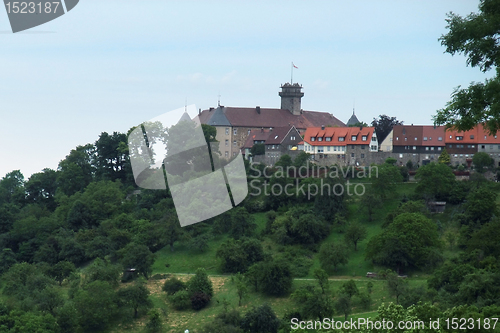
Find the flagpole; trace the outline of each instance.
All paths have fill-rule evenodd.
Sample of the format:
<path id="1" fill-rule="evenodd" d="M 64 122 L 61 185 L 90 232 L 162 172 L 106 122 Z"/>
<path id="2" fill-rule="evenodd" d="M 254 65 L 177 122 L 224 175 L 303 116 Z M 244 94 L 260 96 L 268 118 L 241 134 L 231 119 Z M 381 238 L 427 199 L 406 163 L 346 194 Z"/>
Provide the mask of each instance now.
<path id="1" fill-rule="evenodd" d="M 292 86 L 293 84 L 293 62 L 291 62 L 291 82 L 290 82 Z"/>

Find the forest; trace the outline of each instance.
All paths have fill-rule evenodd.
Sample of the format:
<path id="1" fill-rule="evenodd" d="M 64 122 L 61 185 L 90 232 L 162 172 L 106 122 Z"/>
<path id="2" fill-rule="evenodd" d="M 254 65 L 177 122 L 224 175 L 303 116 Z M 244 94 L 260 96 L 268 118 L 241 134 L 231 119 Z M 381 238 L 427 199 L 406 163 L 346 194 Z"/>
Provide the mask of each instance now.
<path id="1" fill-rule="evenodd" d="M 451 166 L 445 150 L 438 162 L 416 168 L 411 162 L 399 167 L 394 159 L 388 159 L 373 172 L 338 172 L 340 167 L 332 166 L 320 177 L 312 172 L 310 177 L 295 178 L 283 173 L 284 169 L 307 165 L 308 157 L 305 152 L 293 160 L 285 154 L 272 169 L 262 164 L 245 163 L 248 181 L 259 179 L 260 186 L 295 184 L 359 185 L 364 187 L 363 195 L 302 195 L 266 195 L 265 191 L 249 196 L 235 208 L 209 220 L 181 228 L 169 190 L 144 190 L 135 186 L 127 150 L 127 133 L 101 134 L 95 143 L 76 147 L 60 162 L 57 170 L 46 169 L 25 179 L 19 171 L 10 172 L 0 180 L 0 267 L 1 273 L 0 332 L 175 332 L 188 329 L 192 332 L 293 332 L 292 320 L 305 322 L 364 318 L 392 320 L 422 320 L 428 325 L 430 319 L 465 318 L 483 323 L 499 316 L 500 272 L 500 222 L 498 218 L 498 182 L 490 180 L 496 171 L 487 154 L 477 152 L 469 179 L 457 179 Z M 446 201 L 444 213 L 430 213 L 429 202 Z M 204 125 L 207 142 L 214 141 L 215 129 Z M 441 332 L 456 332 L 452 327 L 442 326 Z M 304 328 L 310 332 L 329 331 Z M 358 328 L 338 332 L 363 331 Z"/>

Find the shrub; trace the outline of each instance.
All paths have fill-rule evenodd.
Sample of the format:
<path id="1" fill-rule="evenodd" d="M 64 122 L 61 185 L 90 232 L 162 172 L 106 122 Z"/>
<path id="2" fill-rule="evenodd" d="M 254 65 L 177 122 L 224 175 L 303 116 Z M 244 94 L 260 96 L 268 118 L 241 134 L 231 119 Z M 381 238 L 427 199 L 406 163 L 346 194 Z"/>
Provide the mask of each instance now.
<path id="1" fill-rule="evenodd" d="M 191 305 L 194 310 L 200 310 L 206 306 L 207 306 L 210 301 L 210 296 L 206 294 L 201 292 L 196 292 L 191 298 Z"/>
<path id="2" fill-rule="evenodd" d="M 177 292 L 168 298 L 176 310 L 184 310 L 188 309 L 191 305 L 190 296 L 187 290 L 182 290 Z"/>
<path id="3" fill-rule="evenodd" d="M 173 295 L 176 293 L 181 290 L 185 290 L 186 288 L 186 283 L 180 280 L 175 277 L 172 277 L 164 282 L 162 289 L 164 291 L 169 295 Z"/>

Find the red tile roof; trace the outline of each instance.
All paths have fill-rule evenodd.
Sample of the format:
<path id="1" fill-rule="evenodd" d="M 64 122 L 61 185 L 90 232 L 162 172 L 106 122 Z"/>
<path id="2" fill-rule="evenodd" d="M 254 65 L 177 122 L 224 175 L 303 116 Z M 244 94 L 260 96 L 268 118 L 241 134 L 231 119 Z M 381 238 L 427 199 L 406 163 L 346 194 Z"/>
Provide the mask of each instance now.
<path id="1" fill-rule="evenodd" d="M 307 128 L 304 137 L 304 141 L 313 146 L 344 146 L 348 144 L 353 145 L 369 145 L 374 132 L 374 127 L 364 127 L 361 129 L 358 127 L 346 127 L 340 128 L 326 127 L 323 129 L 320 127 L 315 127 L 313 128 Z M 345 138 L 344 141 L 338 141 L 339 136 Z M 362 136 L 367 136 L 366 141 L 362 141 Z M 331 141 L 326 141 L 326 137 L 332 137 Z M 355 141 L 352 140 L 352 135 L 357 137 Z M 311 137 L 315 137 L 315 141 L 311 141 Z M 318 141 L 318 138 L 322 138 L 322 141 Z"/>

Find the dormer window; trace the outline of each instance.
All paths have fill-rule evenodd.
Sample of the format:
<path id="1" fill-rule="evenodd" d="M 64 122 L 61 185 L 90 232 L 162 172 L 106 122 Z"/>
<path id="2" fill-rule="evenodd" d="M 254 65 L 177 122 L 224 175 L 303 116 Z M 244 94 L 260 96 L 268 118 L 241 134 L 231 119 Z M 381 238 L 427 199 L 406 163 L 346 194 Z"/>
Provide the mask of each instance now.
<path id="1" fill-rule="evenodd" d="M 352 137 L 351 135 L 351 141 L 356 141 L 357 137 L 358 136 L 353 135 Z"/>
<path id="2" fill-rule="evenodd" d="M 442 137 L 438 137 L 438 141 L 442 141 L 444 139 Z"/>
<path id="3" fill-rule="evenodd" d="M 324 138 L 320 137 L 319 136 L 318 141 L 322 141 L 323 139 Z"/>
<path id="4" fill-rule="evenodd" d="M 362 141 L 367 141 L 367 136 L 362 136 Z"/>
<path id="5" fill-rule="evenodd" d="M 474 135 L 470 135 L 470 139 L 474 139 Z"/>
<path id="6" fill-rule="evenodd" d="M 339 136 L 338 141 L 341 142 L 345 141 L 345 138 L 344 137 L 340 137 Z"/>
<path id="7" fill-rule="evenodd" d="M 423 137 L 423 141 L 427 141 L 428 138 L 427 137 Z"/>
<path id="8" fill-rule="evenodd" d="M 325 141 L 330 142 L 332 138 L 331 137 L 327 137 L 326 136 Z"/>
<path id="9" fill-rule="evenodd" d="M 311 137 L 311 141 L 315 141 L 315 137 Z"/>

